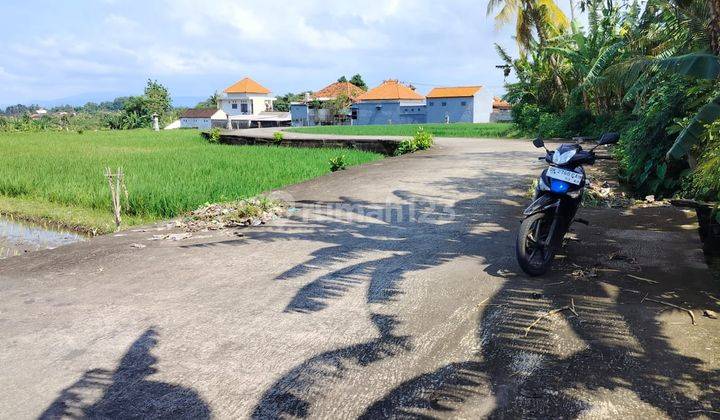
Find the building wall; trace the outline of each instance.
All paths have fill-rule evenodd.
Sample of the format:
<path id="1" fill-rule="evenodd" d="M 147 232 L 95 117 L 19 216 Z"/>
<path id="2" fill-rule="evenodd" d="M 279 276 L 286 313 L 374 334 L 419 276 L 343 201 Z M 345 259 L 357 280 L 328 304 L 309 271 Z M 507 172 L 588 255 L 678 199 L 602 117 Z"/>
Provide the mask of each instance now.
<path id="1" fill-rule="evenodd" d="M 474 103 L 473 118 L 472 122 L 477 123 L 485 123 L 490 122 L 490 116 L 493 110 L 492 105 L 494 100 L 493 96 L 490 92 L 485 89 L 481 89 L 474 95 Z"/>
<path id="2" fill-rule="evenodd" d="M 492 109 L 493 97 L 482 89 L 473 96 L 445 98 L 427 98 L 427 123 L 443 123 L 447 122 L 454 123 L 480 123 L 489 122 Z"/>
<path id="3" fill-rule="evenodd" d="M 220 108 L 226 113 L 231 116 L 238 115 L 257 115 L 267 110 L 265 105 L 266 101 L 270 101 L 270 110 L 272 110 L 272 102 L 276 99 L 268 94 L 226 94 L 226 97 L 220 99 Z M 242 105 L 247 103 L 247 111 L 242 113 Z M 233 109 L 231 105 L 236 104 L 237 108 Z"/>
<path id="4" fill-rule="evenodd" d="M 469 123 L 473 122 L 474 97 L 462 97 L 458 98 L 427 98 L 427 123 L 440 123 L 451 122 L 449 123 L 464 122 Z"/>
<path id="5" fill-rule="evenodd" d="M 207 118 L 208 119 L 202 118 L 180 118 L 180 128 L 190 128 L 207 129 L 211 129 L 211 119 Z"/>
<path id="6" fill-rule="evenodd" d="M 313 119 L 309 118 L 309 109 L 307 104 L 302 103 L 302 104 L 290 104 L 291 122 L 291 126 L 303 126 L 314 125 Z"/>
<path id="7" fill-rule="evenodd" d="M 353 125 L 374 125 L 397 124 L 421 124 L 426 122 L 426 112 L 424 103 L 420 101 L 414 102 L 386 101 L 375 101 L 371 102 L 358 102 L 351 107 L 356 110 L 356 117 L 353 121 Z"/>
<path id="8" fill-rule="evenodd" d="M 513 121 L 512 114 L 510 110 L 506 110 L 494 109 L 490 116 L 490 121 L 493 122 L 509 122 Z"/>

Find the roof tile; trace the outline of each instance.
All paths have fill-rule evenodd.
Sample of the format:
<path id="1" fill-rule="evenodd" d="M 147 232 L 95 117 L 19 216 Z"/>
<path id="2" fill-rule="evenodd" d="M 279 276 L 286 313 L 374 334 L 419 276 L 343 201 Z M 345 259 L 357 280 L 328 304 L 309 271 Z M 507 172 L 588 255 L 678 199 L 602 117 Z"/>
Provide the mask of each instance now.
<path id="1" fill-rule="evenodd" d="M 215 108 L 196 108 L 194 109 L 188 109 L 180 115 L 181 118 L 210 118 L 219 110 Z"/>
<path id="2" fill-rule="evenodd" d="M 475 95 L 483 86 L 460 86 L 458 87 L 440 87 L 434 88 L 428 93 L 427 98 L 441 98 L 464 97 L 469 97 Z"/>
<path id="3" fill-rule="evenodd" d="M 386 80 L 379 86 L 357 97 L 357 101 L 388 100 L 421 100 L 425 98 L 407 86 L 404 85 L 397 80 Z"/>
<path id="4" fill-rule="evenodd" d="M 255 93 L 266 94 L 271 92 L 269 90 L 248 77 L 246 77 L 241 80 L 230 86 L 223 91 L 226 93 Z"/>
<path id="5" fill-rule="evenodd" d="M 365 91 L 349 82 L 335 82 L 318 91 L 313 93 L 313 98 L 336 98 L 340 95 L 345 95 L 352 100 L 354 100 L 359 96 L 365 93 Z"/>
<path id="6" fill-rule="evenodd" d="M 494 97 L 492 107 L 495 109 L 508 110 L 512 108 L 511 104 L 504 100 L 498 97 Z"/>

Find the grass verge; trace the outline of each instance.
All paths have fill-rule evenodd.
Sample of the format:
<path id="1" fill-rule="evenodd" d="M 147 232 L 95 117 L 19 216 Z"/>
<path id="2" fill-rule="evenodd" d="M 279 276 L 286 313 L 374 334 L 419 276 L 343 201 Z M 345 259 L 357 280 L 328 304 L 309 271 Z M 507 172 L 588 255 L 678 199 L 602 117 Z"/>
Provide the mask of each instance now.
<path id="1" fill-rule="evenodd" d="M 395 136 L 413 136 L 419 127 L 436 137 L 464 137 L 487 138 L 510 138 L 519 137 L 512 123 L 454 123 L 452 124 L 426 124 L 418 125 L 414 124 L 392 125 L 337 126 L 298 127 L 285 130 L 293 132 L 315 134 L 362 135 Z"/>

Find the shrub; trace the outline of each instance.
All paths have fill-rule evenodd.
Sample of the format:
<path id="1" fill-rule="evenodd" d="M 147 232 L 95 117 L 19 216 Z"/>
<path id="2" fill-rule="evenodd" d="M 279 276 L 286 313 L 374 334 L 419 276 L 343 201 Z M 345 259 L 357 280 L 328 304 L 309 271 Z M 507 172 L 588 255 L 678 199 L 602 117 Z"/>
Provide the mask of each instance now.
<path id="1" fill-rule="evenodd" d="M 540 121 L 541 111 L 537 105 L 533 104 L 520 103 L 512 107 L 511 113 L 515 124 L 520 132 L 525 134 L 536 135 Z"/>
<path id="2" fill-rule="evenodd" d="M 401 141 L 395 151 L 396 156 L 417 151 L 418 150 L 424 150 L 430 148 L 435 143 L 432 135 L 421 127 L 419 127 L 413 138 Z"/>
<path id="3" fill-rule="evenodd" d="M 219 128 L 216 127 L 211 129 L 207 138 L 207 140 L 211 143 L 219 143 L 221 135 L 221 132 Z"/>
<path id="4" fill-rule="evenodd" d="M 673 115 L 681 114 L 687 100 L 685 85 L 683 81 L 668 81 L 667 83 L 659 84 L 645 103 L 638 107 L 637 112 L 639 119 L 628 127 L 622 135 L 616 151 L 620 165 L 621 175 L 631 186 L 639 197 L 652 194 L 658 197 L 666 197 L 671 195 L 682 186 L 682 181 L 690 173 L 686 162 L 666 159 L 666 153 L 672 145 L 684 122 L 673 121 Z"/>
<path id="5" fill-rule="evenodd" d="M 329 159 L 330 168 L 332 172 L 333 172 L 346 169 L 348 163 L 345 155 L 341 154 Z"/>
<path id="6" fill-rule="evenodd" d="M 284 138 L 284 137 L 283 133 L 278 131 L 279 132 L 274 132 L 273 137 L 273 142 L 277 145 L 279 145 L 281 143 Z"/>
<path id="7" fill-rule="evenodd" d="M 433 137 L 430 133 L 425 131 L 422 127 L 419 127 L 418 130 L 413 138 L 415 144 L 419 150 L 424 150 L 429 148 L 433 145 L 434 141 Z"/>
<path id="8" fill-rule="evenodd" d="M 535 104 L 520 104 L 513 107 L 512 112 L 515 124 L 520 132 L 533 137 L 538 135 L 546 138 L 555 137 L 569 138 L 582 135 L 593 135 L 592 131 L 594 119 L 590 112 L 581 107 L 575 106 L 570 106 L 562 114 L 557 114 L 545 111 L 541 109 Z"/>
<path id="9" fill-rule="evenodd" d="M 414 139 L 405 139 L 400 142 L 394 153 L 397 156 L 405 154 L 414 152 L 417 150 L 417 146 L 413 140 Z"/>
<path id="10" fill-rule="evenodd" d="M 720 120 L 707 126 L 707 129 L 701 154 L 698 159 L 698 163 L 693 174 L 689 179 L 690 182 L 689 195 L 704 201 L 720 201 Z"/>

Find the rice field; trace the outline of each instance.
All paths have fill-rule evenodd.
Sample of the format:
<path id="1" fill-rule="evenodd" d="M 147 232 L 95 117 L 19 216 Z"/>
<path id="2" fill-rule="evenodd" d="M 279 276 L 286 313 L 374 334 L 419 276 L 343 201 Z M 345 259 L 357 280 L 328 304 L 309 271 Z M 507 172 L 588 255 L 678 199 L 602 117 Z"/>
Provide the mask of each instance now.
<path id="1" fill-rule="evenodd" d="M 452 124 L 430 124 L 414 125 L 410 124 L 349 126 L 331 126 L 299 127 L 287 130 L 302 133 L 332 134 L 345 135 L 367 135 L 390 136 L 413 136 L 419 127 L 422 127 L 436 137 L 460 137 L 483 138 L 495 138 L 516 137 L 512 123 L 454 123 Z"/>
<path id="2" fill-rule="evenodd" d="M 379 154 L 345 149 L 314 149 L 259 146 L 236 146 L 209 144 L 194 130 L 179 130 L 155 132 L 149 130 L 77 132 L 0 133 L 0 214 L 13 214 L 25 219 L 56 222 L 60 225 L 104 232 L 114 229 L 108 182 L 104 175 L 104 167 L 123 168 L 128 194 L 128 210 L 122 215 L 125 226 L 173 217 L 194 209 L 206 203 L 227 201 L 255 196 L 260 193 L 320 176 L 330 171 L 329 159 L 343 153 L 349 165 L 356 165 L 382 158 Z"/>

